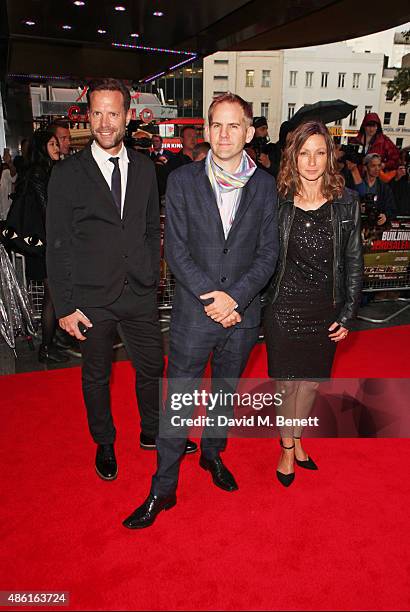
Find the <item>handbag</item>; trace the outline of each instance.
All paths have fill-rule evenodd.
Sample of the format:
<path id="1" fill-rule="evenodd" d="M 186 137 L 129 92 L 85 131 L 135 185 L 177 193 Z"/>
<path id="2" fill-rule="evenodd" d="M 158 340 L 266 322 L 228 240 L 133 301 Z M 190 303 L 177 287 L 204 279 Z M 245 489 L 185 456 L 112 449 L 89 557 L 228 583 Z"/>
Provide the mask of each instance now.
<path id="1" fill-rule="evenodd" d="M 30 187 L 30 181 L 29 176 L 25 176 L 24 182 L 14 195 L 2 232 L 2 239 L 7 249 L 26 255 L 43 256 L 45 252 L 45 237 L 44 214 L 41 208 L 41 204 L 34 189 Z"/>

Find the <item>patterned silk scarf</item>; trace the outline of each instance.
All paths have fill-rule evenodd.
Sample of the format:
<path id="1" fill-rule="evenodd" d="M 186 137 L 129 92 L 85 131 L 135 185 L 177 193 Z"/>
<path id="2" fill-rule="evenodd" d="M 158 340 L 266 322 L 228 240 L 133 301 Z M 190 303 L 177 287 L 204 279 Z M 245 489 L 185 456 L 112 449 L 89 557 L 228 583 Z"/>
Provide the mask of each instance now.
<path id="1" fill-rule="evenodd" d="M 256 164 L 245 151 L 243 151 L 241 164 L 237 173 L 229 173 L 216 164 L 212 156 L 212 151 L 210 150 L 207 155 L 205 165 L 206 173 L 209 179 L 217 200 L 225 235 L 226 238 L 235 218 L 240 198 L 241 190 L 252 176 L 257 168 Z M 224 204 L 222 194 L 227 193 L 235 190 L 232 208 L 228 215 L 224 214 Z"/>

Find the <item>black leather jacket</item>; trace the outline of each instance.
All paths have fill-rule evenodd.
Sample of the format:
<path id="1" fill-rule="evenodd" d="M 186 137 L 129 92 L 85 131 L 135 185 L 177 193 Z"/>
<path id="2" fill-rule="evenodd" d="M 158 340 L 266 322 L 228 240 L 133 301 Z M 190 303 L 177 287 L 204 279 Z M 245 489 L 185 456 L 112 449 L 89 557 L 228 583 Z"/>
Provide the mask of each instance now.
<path id="1" fill-rule="evenodd" d="M 333 284 L 333 303 L 341 308 L 337 321 L 347 329 L 354 318 L 360 303 L 363 273 L 363 263 L 360 208 L 358 194 L 350 189 L 344 189 L 342 196 L 331 203 L 331 216 L 334 233 Z M 279 203 L 279 217 L 280 249 L 277 267 L 264 301 L 274 303 L 279 293 L 280 284 L 285 271 L 287 250 L 290 232 L 295 212 L 295 208 L 290 198 Z"/>

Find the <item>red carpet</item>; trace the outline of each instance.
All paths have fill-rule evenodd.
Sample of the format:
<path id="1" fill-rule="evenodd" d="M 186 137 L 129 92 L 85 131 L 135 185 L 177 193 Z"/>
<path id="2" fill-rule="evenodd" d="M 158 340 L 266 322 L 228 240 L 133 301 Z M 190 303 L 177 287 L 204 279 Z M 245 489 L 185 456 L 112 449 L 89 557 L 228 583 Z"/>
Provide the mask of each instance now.
<path id="1" fill-rule="evenodd" d="M 118 431 L 117 452 L 119 475 L 117 482 L 104 483 L 93 473 L 94 447 L 88 435 L 80 388 L 79 368 L 5 377 L 0 380 L 4 427 L 1 432 L 2 501 L 0 590 L 71 591 L 70 610 L 330 610 L 409 610 L 409 494 L 407 467 L 410 462 L 410 448 L 407 440 L 309 440 L 306 445 L 320 468 L 318 474 L 298 469 L 293 487 L 285 491 L 274 478 L 279 448 L 269 440 L 231 440 L 224 458 L 236 476 L 241 490 L 231 495 L 213 487 L 208 474 L 197 468 L 198 455 L 183 460 L 177 507 L 161 515 L 152 529 L 132 533 L 121 526 L 122 519 L 142 501 L 148 491 L 156 454 L 142 451 L 137 446 L 138 425 L 132 389 L 132 373 L 129 363 L 116 364 L 113 388 L 114 412 Z M 408 376 L 409 326 L 354 334 L 340 351 L 334 368 L 336 376 Z M 262 375 L 264 368 L 259 345 L 249 365 L 248 376 Z"/>

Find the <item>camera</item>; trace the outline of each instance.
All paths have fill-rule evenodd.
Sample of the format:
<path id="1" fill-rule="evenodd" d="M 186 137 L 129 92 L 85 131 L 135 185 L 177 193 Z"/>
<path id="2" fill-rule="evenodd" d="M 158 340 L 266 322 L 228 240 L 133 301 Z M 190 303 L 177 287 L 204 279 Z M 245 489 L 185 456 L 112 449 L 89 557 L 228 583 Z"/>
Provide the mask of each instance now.
<path id="1" fill-rule="evenodd" d="M 354 164 L 358 165 L 362 164 L 364 158 L 364 154 L 359 153 L 357 146 L 350 144 L 345 145 L 341 145 L 340 150 L 343 151 L 343 155 L 339 161 L 344 162 L 348 161 Z"/>
<path id="2" fill-rule="evenodd" d="M 362 210 L 363 214 L 367 217 L 366 222 L 367 228 L 376 227 L 380 213 L 376 204 L 377 195 L 370 193 L 366 193 L 362 199 Z"/>
<path id="3" fill-rule="evenodd" d="M 266 145 L 268 144 L 268 140 L 266 136 L 262 137 L 258 136 L 259 137 L 254 137 L 251 142 L 250 145 L 253 149 L 255 151 L 255 155 L 258 160 L 261 154 L 262 153 L 266 153 Z"/>

